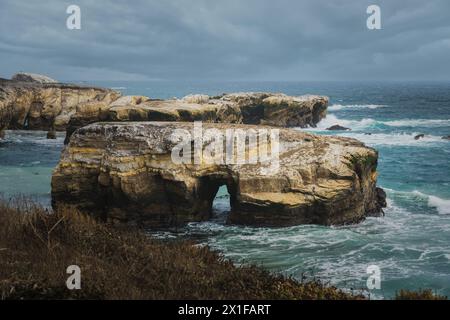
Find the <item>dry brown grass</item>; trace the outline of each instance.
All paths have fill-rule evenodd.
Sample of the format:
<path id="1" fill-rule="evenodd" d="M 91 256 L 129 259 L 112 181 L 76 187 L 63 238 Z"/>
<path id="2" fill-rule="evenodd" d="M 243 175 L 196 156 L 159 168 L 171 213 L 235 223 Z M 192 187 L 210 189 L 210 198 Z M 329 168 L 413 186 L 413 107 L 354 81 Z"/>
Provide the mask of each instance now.
<path id="1" fill-rule="evenodd" d="M 422 290 L 415 291 L 405 290 L 400 290 L 396 295 L 395 299 L 398 300 L 447 300 L 446 296 L 439 295 L 434 293 L 431 289 L 426 289 Z"/>
<path id="2" fill-rule="evenodd" d="M 55 212 L 47 210 L 33 202 L 25 199 L 17 199 L 11 202 L 0 201 L 0 299 L 268 299 L 365 299 L 360 295 L 352 295 L 316 280 L 299 282 L 279 275 L 275 275 L 254 266 L 245 266 L 237 267 L 227 260 L 205 247 L 198 247 L 187 241 L 163 242 L 149 238 L 143 231 L 101 223 L 68 207 L 62 208 Z M 65 271 L 68 265 L 79 265 L 82 271 L 82 290 L 68 290 L 65 283 L 68 276 Z M 416 292 L 403 290 L 397 294 L 396 299 L 441 299 L 446 297 L 435 296 L 430 289 Z"/>
<path id="3" fill-rule="evenodd" d="M 350 295 L 332 287 L 324 285 L 318 281 L 300 283 L 295 280 L 272 274 L 253 266 L 236 267 L 230 262 L 205 247 L 200 248 L 188 242 L 163 242 L 151 239 L 141 231 L 124 227 L 110 226 L 99 222 L 70 208 L 63 208 L 55 212 L 50 212 L 32 202 L 22 199 L 11 204 L 0 201 L 0 299 L 201 299 L 359 299 L 363 297 Z M 82 273 L 82 290 L 67 290 L 65 283 L 68 276 L 65 272 L 67 267 L 74 264 L 80 266 Z"/>

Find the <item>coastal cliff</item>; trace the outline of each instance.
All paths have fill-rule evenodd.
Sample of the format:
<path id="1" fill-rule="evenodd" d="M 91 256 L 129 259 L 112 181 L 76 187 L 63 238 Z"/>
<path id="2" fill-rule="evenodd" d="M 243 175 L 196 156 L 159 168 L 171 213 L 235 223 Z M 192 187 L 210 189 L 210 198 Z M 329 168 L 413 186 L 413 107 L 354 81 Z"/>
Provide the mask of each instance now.
<path id="1" fill-rule="evenodd" d="M 101 121 L 177 121 L 186 122 L 199 121 L 215 123 L 259 124 L 283 127 L 315 127 L 320 120 L 325 117 L 328 104 L 328 98 L 323 96 L 306 95 L 302 96 L 290 96 L 279 93 L 261 93 L 246 92 L 242 93 L 234 93 L 211 97 L 207 95 L 189 95 L 181 99 L 157 100 L 142 96 L 124 96 L 109 104 L 102 102 L 89 102 L 78 104 L 76 112 L 71 118 L 67 128 L 66 143 L 75 130 L 88 124 Z"/>
<path id="2" fill-rule="evenodd" d="M 75 113 L 77 106 L 82 103 L 95 101 L 109 104 L 120 96 L 118 92 L 108 89 L 84 86 L 69 84 L 59 83 L 47 77 L 38 75 L 26 74 L 17 74 L 10 80 L 4 79 L 0 79 L 0 131 L 6 129 L 53 130 L 64 131 L 66 128 L 71 116 Z"/>
<path id="3" fill-rule="evenodd" d="M 332 225 L 358 222 L 367 216 L 382 214 L 383 199 L 381 190 L 376 187 L 378 153 L 355 139 L 319 136 L 290 129 L 279 129 L 279 149 L 276 172 L 270 173 L 272 161 L 248 164 L 228 164 L 221 161 L 209 161 L 203 153 L 200 163 L 174 163 L 171 153 L 179 141 L 174 135 L 177 129 L 188 133 L 194 131 L 194 124 L 186 122 L 106 122 L 88 125 L 75 131 L 52 175 L 52 202 L 55 207 L 64 204 L 71 204 L 83 211 L 92 213 L 106 220 L 142 224 L 153 228 L 168 227 L 211 218 L 213 200 L 220 185 L 226 185 L 231 197 L 229 223 L 257 226 L 288 226 L 300 224 L 315 224 Z M 226 130 L 258 130 L 271 127 L 231 124 L 203 123 L 203 129 L 219 132 Z M 249 145 L 244 151 L 246 159 L 256 152 L 255 148 L 260 145 Z M 204 139 L 200 145 L 202 153 L 211 146 L 212 140 Z M 185 146 L 196 145 L 196 141 L 188 138 L 184 142 Z M 193 154 L 183 155 L 190 159 L 196 151 L 189 149 Z M 267 142 L 269 150 L 272 143 Z"/>
<path id="4" fill-rule="evenodd" d="M 142 96 L 123 96 L 118 92 L 110 89 L 59 83 L 55 80 L 42 75 L 26 73 L 20 73 L 13 76 L 11 80 L 0 79 L 0 133 L 7 128 L 12 130 L 17 129 L 57 131 L 66 131 L 66 144 L 75 130 L 89 124 L 104 121 L 193 121 L 200 120 L 204 122 L 219 123 L 258 124 L 285 127 L 314 127 L 326 114 L 328 103 L 328 97 L 311 95 L 297 96 L 290 96 L 280 93 L 258 93 L 248 92 L 224 94 L 212 97 L 198 94 L 189 95 L 181 99 L 160 100 Z"/>

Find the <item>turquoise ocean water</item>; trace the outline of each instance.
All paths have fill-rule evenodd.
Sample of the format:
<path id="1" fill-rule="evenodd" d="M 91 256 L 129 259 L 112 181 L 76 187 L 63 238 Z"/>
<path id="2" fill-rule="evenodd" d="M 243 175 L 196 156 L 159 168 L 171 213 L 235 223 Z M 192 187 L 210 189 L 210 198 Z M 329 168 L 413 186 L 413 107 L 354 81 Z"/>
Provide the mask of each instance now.
<path id="1" fill-rule="evenodd" d="M 157 233 L 161 237 L 190 237 L 219 251 L 237 263 L 255 263 L 271 270 L 291 275 L 295 277 L 314 276 L 343 288 L 365 289 L 368 275 L 365 269 L 370 265 L 378 265 L 381 271 L 381 289 L 369 292 L 373 298 L 389 298 L 402 288 L 410 289 L 431 288 L 450 297 L 450 141 L 440 138 L 450 134 L 450 83 L 407 83 L 395 82 L 377 83 L 323 82 L 184 82 L 155 81 L 151 82 L 102 82 L 93 84 L 116 88 L 126 94 L 138 94 L 158 98 L 181 97 L 190 93 L 215 94 L 240 91 L 269 91 L 297 95 L 309 93 L 330 96 L 329 115 L 315 128 L 305 129 L 318 134 L 335 134 L 357 138 L 379 151 L 379 185 L 388 192 L 388 205 L 385 217 L 368 219 L 360 224 L 341 227 L 303 226 L 276 229 L 229 226 L 224 224 L 229 205 L 229 197 L 223 188 L 219 191 L 214 204 L 215 217 L 210 222 L 192 223 L 178 233 Z M 57 164 L 63 145 L 64 133 L 60 134 L 56 140 L 46 140 L 44 132 L 8 131 L 6 139 L 0 142 L 0 193 L 7 197 L 17 194 L 29 195 L 48 206 L 50 199 L 50 180 L 52 168 Z M 351 132 L 332 132 L 323 130 L 334 123 L 351 128 Z M 415 140 L 414 136 L 421 133 L 426 134 L 423 139 Z"/>

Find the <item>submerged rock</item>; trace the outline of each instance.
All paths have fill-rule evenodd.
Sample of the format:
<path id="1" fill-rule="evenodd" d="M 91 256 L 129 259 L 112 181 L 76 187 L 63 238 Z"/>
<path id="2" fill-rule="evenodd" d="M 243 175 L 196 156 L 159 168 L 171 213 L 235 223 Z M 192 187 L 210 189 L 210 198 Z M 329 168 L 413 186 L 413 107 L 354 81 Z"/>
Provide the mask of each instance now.
<path id="1" fill-rule="evenodd" d="M 340 130 L 344 131 L 346 130 L 350 131 L 352 129 L 348 128 L 338 125 L 334 125 L 330 127 L 325 130 L 335 131 Z"/>
<path id="2" fill-rule="evenodd" d="M 419 134 L 414 137 L 415 140 L 420 140 L 418 139 L 424 138 L 425 135 L 423 134 Z"/>
<path id="3" fill-rule="evenodd" d="M 106 220 L 141 224 L 155 228 L 168 227 L 211 218 L 213 201 L 220 185 L 226 185 L 230 194 L 231 212 L 228 219 L 228 223 L 256 226 L 289 226 L 301 224 L 313 224 L 332 225 L 358 222 L 367 216 L 382 214 L 381 207 L 385 205 L 381 191 L 376 188 L 378 155 L 375 150 L 354 139 L 339 137 L 319 136 L 294 130 L 250 125 L 204 123 L 202 134 L 211 138 L 200 141 L 191 134 L 195 124 L 186 122 L 107 122 L 92 124 L 77 130 L 64 150 L 61 159 L 52 176 L 52 205 L 70 204 Z M 259 150 L 256 144 L 250 144 L 240 153 L 221 140 L 225 136 L 226 130 L 256 132 L 270 130 L 279 130 L 279 153 L 273 153 L 268 161 L 258 161 L 254 163 L 236 164 L 236 158 L 228 159 L 219 152 L 210 153 L 214 140 L 226 150 L 232 150 L 248 159 L 266 148 L 271 150 L 276 142 L 259 139 Z M 182 154 L 187 163 L 179 163 L 172 159 L 174 149 L 178 155 Z M 182 130 L 183 135 L 173 135 Z M 184 149 L 180 153 L 180 142 Z"/>
<path id="4" fill-rule="evenodd" d="M 442 139 L 449 140 L 450 140 L 450 135 L 446 136 L 443 136 Z"/>

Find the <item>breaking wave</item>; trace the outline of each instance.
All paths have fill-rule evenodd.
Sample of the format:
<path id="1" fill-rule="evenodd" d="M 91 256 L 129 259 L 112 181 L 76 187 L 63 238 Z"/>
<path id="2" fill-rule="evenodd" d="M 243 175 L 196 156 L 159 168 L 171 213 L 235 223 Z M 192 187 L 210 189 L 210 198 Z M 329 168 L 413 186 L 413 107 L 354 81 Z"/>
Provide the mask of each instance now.
<path id="1" fill-rule="evenodd" d="M 333 114 L 329 114 L 318 123 L 316 130 L 323 130 L 333 125 L 340 125 L 349 128 L 353 130 L 360 130 L 372 128 L 377 127 L 443 127 L 450 126 L 450 119 L 409 119 L 386 121 L 381 121 L 370 118 L 364 118 L 360 120 L 353 120 L 341 119 Z"/>
<path id="2" fill-rule="evenodd" d="M 429 195 L 417 190 L 411 191 L 400 191 L 384 188 L 385 190 L 395 194 L 401 194 L 405 196 L 413 196 L 420 199 L 426 203 L 428 207 L 433 208 L 441 215 L 450 215 L 450 199 L 444 199 L 434 195 Z"/>
<path id="3" fill-rule="evenodd" d="M 414 137 L 420 133 L 394 133 L 390 134 L 376 133 L 369 134 L 345 132 L 338 135 L 342 136 L 349 137 L 357 139 L 369 145 L 374 146 L 404 146 L 425 147 L 431 144 L 440 143 L 447 143 L 447 141 L 442 139 L 440 136 L 426 135 L 417 141 Z"/>
<path id="4" fill-rule="evenodd" d="M 389 126 L 398 127 L 441 127 L 450 126 L 450 119 L 406 119 L 402 120 L 398 120 L 381 122 L 384 124 Z"/>
<path id="5" fill-rule="evenodd" d="M 328 107 L 329 112 L 330 111 L 337 111 L 347 109 L 373 109 L 384 108 L 388 106 L 386 105 L 378 105 L 374 104 L 356 105 L 358 104 L 352 105 L 348 105 L 334 104 Z"/>

